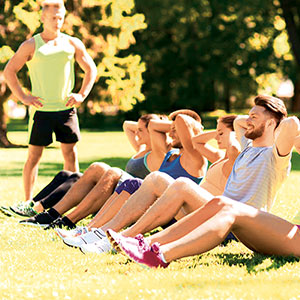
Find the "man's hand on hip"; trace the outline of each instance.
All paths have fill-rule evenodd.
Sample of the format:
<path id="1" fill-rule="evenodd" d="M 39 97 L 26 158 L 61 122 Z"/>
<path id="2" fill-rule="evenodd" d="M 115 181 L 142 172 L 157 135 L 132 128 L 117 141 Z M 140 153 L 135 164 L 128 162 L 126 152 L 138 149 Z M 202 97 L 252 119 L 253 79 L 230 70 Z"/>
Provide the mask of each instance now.
<path id="1" fill-rule="evenodd" d="M 66 105 L 67 107 L 80 106 L 80 105 L 84 100 L 83 96 L 80 94 L 72 93 L 68 98 Z"/>

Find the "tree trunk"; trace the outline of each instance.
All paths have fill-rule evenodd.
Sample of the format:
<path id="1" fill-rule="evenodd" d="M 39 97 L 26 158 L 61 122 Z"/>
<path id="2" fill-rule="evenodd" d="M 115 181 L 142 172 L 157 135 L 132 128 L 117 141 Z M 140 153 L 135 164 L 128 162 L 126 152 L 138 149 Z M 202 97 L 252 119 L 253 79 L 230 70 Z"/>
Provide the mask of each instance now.
<path id="1" fill-rule="evenodd" d="M 0 146 L 1 148 L 5 147 L 9 147 L 13 145 L 12 144 L 8 139 L 7 135 L 7 131 L 6 118 L 4 108 L 4 103 L 10 93 L 10 92 L 7 88 L 6 84 L 5 84 L 3 75 L 1 72 L 0 77 Z"/>
<path id="2" fill-rule="evenodd" d="M 0 85 L 0 148 L 7 148 L 24 147 L 24 145 L 16 145 L 10 142 L 7 136 L 7 119 L 5 114 L 4 105 L 5 102 L 8 98 L 10 94 L 11 94 L 9 88 L 8 90 L 5 83 L 3 79 Z"/>
<path id="3" fill-rule="evenodd" d="M 8 140 L 7 133 L 7 127 L 5 118 L 4 107 L 4 101 L 0 101 L 0 146 L 1 148 L 6 147 L 4 148 L 11 147 L 12 145 L 12 143 Z"/>
<path id="4" fill-rule="evenodd" d="M 224 88 L 224 97 L 223 95 L 224 99 L 223 101 L 225 104 L 225 109 L 228 114 L 231 110 L 230 95 L 230 85 L 228 81 L 225 81 Z"/>
<path id="5" fill-rule="evenodd" d="M 283 16 L 285 20 L 286 24 L 292 51 L 293 52 L 297 67 L 297 73 L 296 78 L 294 82 L 294 95 L 292 105 L 292 111 L 300 111 L 300 73 L 299 75 L 300 69 L 300 30 L 299 15 L 297 15 L 298 10 L 297 5 L 298 1 L 285 0 L 281 0 L 281 7 L 283 11 Z"/>
<path id="6" fill-rule="evenodd" d="M 292 104 L 292 111 L 295 112 L 299 112 L 300 110 L 300 79 L 298 79 L 296 83 L 294 85 L 294 94 Z"/>

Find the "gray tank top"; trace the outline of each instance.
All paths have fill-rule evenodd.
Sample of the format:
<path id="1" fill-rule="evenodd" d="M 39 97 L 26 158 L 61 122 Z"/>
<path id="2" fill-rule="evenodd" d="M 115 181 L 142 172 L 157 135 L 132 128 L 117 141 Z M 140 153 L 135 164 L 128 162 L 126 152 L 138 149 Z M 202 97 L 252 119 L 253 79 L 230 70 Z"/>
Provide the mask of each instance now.
<path id="1" fill-rule="evenodd" d="M 136 159 L 132 158 L 128 161 L 128 162 L 125 169 L 126 172 L 135 177 L 137 177 L 143 179 L 151 172 L 148 167 L 147 164 L 147 156 L 151 153 L 149 152 L 145 154 L 145 156 Z"/>

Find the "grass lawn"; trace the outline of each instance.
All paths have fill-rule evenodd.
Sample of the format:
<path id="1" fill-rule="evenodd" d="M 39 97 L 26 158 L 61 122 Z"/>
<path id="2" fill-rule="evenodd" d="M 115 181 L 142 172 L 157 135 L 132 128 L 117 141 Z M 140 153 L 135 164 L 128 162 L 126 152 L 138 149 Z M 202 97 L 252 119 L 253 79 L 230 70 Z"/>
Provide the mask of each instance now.
<path id="1" fill-rule="evenodd" d="M 115 255 L 109 254 L 98 255 L 94 254 L 83 255 L 79 250 L 65 246 L 52 231 L 46 232 L 39 228 L 30 228 L 19 225 L 16 218 L 8 218 L 0 213 L 0 299 L 300 299 L 300 261 L 295 258 L 272 257 L 255 254 L 239 243 L 233 242 L 225 246 L 221 246 L 205 254 L 179 260 L 173 263 L 166 269 L 146 269 L 130 261 L 120 254 Z M 80 166 L 83 171 L 93 161 L 103 161 L 113 166 L 124 167 L 128 158 L 134 153 L 121 132 L 84 133 L 78 146 Z M 0 205 L 9 205 L 23 200 L 22 169 L 27 153 L 26 147 L 17 149 L 0 149 Z M 300 185 L 300 157 L 294 152 L 293 159 L 293 170 L 280 191 L 271 212 L 287 219 L 291 220 L 300 207 L 299 189 Z M 40 167 L 38 181 L 35 188 L 36 192 L 46 185 L 62 167 L 62 157 L 57 143 L 45 150 Z M 26 132 L 12 132 L 9 136 L 12 141 L 19 144 L 26 144 Z"/>

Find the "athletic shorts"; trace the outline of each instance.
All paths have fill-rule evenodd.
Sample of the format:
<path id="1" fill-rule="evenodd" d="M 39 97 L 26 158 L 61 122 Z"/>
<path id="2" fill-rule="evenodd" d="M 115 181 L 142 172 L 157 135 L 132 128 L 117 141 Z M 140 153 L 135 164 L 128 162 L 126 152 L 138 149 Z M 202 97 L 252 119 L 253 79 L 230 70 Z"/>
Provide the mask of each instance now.
<path id="1" fill-rule="evenodd" d="M 79 127 L 78 120 L 75 107 L 64 111 L 50 112 L 36 111 L 33 117 L 33 123 L 30 136 L 29 143 L 30 145 L 43 146 L 47 146 L 52 143 L 53 140 L 52 137 L 54 131 L 56 137 L 56 141 L 63 143 L 75 143 L 79 140 L 80 136 L 80 132 Z"/>
<path id="2" fill-rule="evenodd" d="M 114 191 L 118 193 L 119 194 L 121 193 L 119 192 L 118 192 L 120 187 L 124 181 L 126 181 L 128 179 L 134 179 L 134 177 L 125 171 L 121 169 L 120 170 L 122 174 L 116 186 Z"/>
<path id="3" fill-rule="evenodd" d="M 127 179 L 120 184 L 118 184 L 115 190 L 115 192 L 119 194 L 123 191 L 125 191 L 129 193 L 131 195 L 136 191 L 138 190 L 141 185 L 143 181 L 143 180 L 139 178 L 135 178 L 134 177 Z"/>

